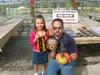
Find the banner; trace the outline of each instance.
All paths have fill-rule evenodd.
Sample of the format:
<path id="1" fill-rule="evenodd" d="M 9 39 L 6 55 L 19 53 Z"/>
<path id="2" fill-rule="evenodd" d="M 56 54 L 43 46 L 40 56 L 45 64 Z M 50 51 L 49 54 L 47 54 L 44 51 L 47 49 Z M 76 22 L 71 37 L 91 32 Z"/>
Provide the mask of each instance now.
<path id="1" fill-rule="evenodd" d="M 53 19 L 58 18 L 62 19 L 64 23 L 78 23 L 78 11 L 76 10 L 53 10 Z"/>

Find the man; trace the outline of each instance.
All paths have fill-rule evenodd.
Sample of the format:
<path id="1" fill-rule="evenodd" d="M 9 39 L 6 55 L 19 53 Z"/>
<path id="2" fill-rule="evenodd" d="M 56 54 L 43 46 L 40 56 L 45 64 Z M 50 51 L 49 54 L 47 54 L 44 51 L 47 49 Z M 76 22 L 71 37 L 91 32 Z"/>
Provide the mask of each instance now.
<path id="1" fill-rule="evenodd" d="M 59 18 L 55 19 L 52 21 L 52 25 L 54 32 L 54 38 L 57 40 L 58 44 L 56 51 L 56 53 L 53 53 L 50 55 L 55 57 L 57 53 L 62 52 L 60 51 L 61 49 L 61 45 L 63 42 L 63 46 L 65 50 L 65 52 L 67 52 L 70 56 L 71 60 L 72 61 L 66 64 L 62 65 L 61 65 L 57 63 L 56 59 L 54 59 L 50 60 L 50 61 L 47 68 L 46 69 L 45 74 L 43 75 L 56 75 L 56 73 L 60 71 L 58 71 L 60 68 L 61 74 L 62 75 L 72 75 L 75 64 L 75 60 L 76 60 L 78 56 L 77 53 L 77 48 L 74 40 L 71 36 L 64 32 L 64 28 L 62 19 L 57 19 Z"/>

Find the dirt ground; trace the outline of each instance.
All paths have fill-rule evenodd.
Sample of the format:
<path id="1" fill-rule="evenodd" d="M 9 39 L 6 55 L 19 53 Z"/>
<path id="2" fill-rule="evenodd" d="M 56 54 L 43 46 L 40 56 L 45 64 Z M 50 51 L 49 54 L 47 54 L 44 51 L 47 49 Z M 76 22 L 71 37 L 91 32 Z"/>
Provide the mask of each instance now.
<path id="1" fill-rule="evenodd" d="M 29 44 L 29 32 L 31 31 L 30 27 L 26 27 L 20 35 L 21 36 L 14 37 L 10 39 L 9 40 L 6 44 L 4 48 L 3 47 L 4 52 L 1 54 L 0 55 L 0 71 L 8 70 L 12 71 L 16 71 L 15 70 L 17 71 L 24 70 L 29 70 L 33 69 L 32 64 L 32 50 Z M 79 59 L 77 60 L 78 62 L 77 61 L 77 66 L 84 65 L 84 66 L 87 65 L 96 64 L 100 63 L 100 44 L 93 44 L 91 45 L 79 45 L 77 46 L 79 51 Z"/>
<path id="2" fill-rule="evenodd" d="M 1 70 L 25 70 L 27 67 L 27 69 L 31 69 L 32 65 L 31 61 L 32 57 L 31 54 L 32 56 L 31 52 L 32 54 L 32 50 L 29 44 L 29 34 L 30 30 L 28 26 L 27 28 L 25 28 L 21 34 L 19 35 L 21 36 L 14 37 L 10 39 L 9 40 L 5 45 L 5 47 L 3 49 L 4 52 L 1 54 L 0 61 L 0 66 Z"/>

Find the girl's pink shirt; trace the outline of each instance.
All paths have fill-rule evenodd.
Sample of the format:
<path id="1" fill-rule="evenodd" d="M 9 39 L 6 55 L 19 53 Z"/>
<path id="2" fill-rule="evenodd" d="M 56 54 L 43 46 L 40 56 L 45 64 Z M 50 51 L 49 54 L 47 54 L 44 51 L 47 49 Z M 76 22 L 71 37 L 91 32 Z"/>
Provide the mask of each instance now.
<path id="1" fill-rule="evenodd" d="M 29 41 L 30 39 L 30 44 L 32 48 L 33 51 L 38 52 L 39 52 L 38 46 L 36 45 L 38 45 L 36 40 L 35 42 L 34 40 L 36 31 L 35 33 L 35 31 L 31 31 L 30 33 L 30 37 Z M 45 36 L 45 43 L 46 45 L 47 36 Z"/>

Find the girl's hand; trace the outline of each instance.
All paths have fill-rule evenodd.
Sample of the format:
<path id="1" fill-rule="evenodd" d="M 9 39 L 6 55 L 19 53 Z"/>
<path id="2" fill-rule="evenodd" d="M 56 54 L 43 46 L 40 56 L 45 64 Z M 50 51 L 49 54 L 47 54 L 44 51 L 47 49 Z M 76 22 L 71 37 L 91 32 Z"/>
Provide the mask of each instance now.
<path id="1" fill-rule="evenodd" d="M 34 40 L 35 41 L 37 41 L 39 37 L 38 34 L 36 34 Z"/>
<path id="2" fill-rule="evenodd" d="M 37 33 L 39 37 L 41 37 L 45 36 L 45 32 L 43 31 L 38 31 Z"/>

